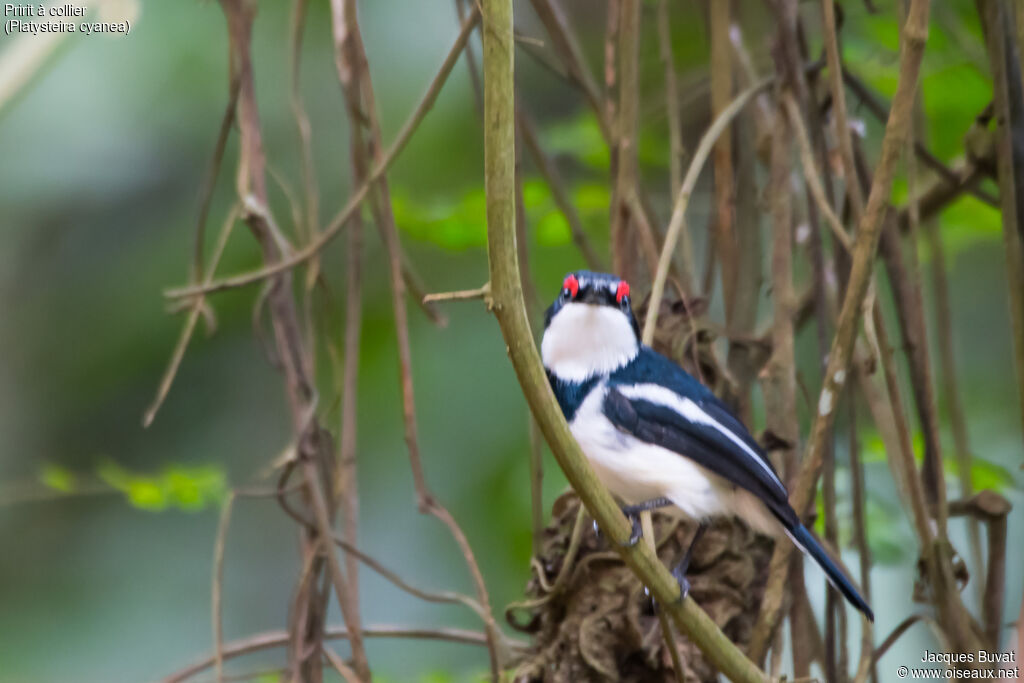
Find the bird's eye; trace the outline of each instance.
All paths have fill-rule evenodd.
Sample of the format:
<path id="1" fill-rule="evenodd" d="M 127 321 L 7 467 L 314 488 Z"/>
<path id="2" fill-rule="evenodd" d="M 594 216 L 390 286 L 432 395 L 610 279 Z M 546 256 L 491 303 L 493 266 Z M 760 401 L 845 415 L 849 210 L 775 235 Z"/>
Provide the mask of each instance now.
<path id="1" fill-rule="evenodd" d="M 563 294 L 570 298 L 574 298 L 577 296 L 579 289 L 579 284 L 577 278 L 572 273 L 565 278 L 563 285 Z"/>
<path id="2" fill-rule="evenodd" d="M 628 299 L 630 290 L 629 284 L 624 281 L 620 281 L 617 288 L 616 293 L 616 299 L 617 303 L 621 304 Z"/>

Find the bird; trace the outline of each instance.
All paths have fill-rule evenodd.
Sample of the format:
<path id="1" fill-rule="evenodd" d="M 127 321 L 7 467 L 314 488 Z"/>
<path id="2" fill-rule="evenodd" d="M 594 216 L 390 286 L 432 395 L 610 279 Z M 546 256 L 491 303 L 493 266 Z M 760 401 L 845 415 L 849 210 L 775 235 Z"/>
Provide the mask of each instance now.
<path id="1" fill-rule="evenodd" d="M 623 502 L 622 510 L 633 526 L 628 545 L 636 544 L 642 533 L 638 516 L 644 511 L 667 507 L 699 524 L 679 566 L 672 570 L 684 598 L 690 589 L 686 575 L 693 549 L 713 517 L 738 516 L 754 529 L 780 540 L 783 533 L 805 554 L 814 559 L 837 590 L 872 622 L 874 613 L 854 585 L 805 526 L 789 502 L 788 492 L 765 452 L 730 408 L 702 383 L 670 359 L 642 343 L 639 326 L 632 310 L 629 283 L 613 275 L 582 270 L 567 274 L 557 297 L 546 311 L 540 352 L 550 385 L 573 434 L 600 481 Z"/>

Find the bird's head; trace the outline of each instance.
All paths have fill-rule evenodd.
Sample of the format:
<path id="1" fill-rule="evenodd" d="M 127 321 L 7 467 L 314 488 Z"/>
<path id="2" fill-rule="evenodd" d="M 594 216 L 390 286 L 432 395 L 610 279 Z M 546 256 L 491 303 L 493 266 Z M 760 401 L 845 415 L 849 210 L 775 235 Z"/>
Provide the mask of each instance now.
<path id="1" fill-rule="evenodd" d="M 633 359 L 640 349 L 639 328 L 631 309 L 629 283 L 612 275 L 587 271 L 577 271 L 566 275 L 558 296 L 546 312 L 544 333 L 541 346 L 542 356 L 545 367 L 559 378 L 570 381 L 581 381 L 597 375 L 610 373 Z"/>

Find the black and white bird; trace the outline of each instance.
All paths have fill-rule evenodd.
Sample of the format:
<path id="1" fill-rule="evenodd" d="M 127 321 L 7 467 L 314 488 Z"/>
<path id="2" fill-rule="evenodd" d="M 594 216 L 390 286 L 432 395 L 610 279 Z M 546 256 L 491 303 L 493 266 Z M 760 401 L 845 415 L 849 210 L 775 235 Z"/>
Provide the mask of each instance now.
<path id="1" fill-rule="evenodd" d="M 560 294 L 546 312 L 541 351 L 548 378 L 572 432 L 600 480 L 625 503 L 623 511 L 633 522 L 632 544 L 640 538 L 638 516 L 641 511 L 672 506 L 700 524 L 689 549 L 675 573 L 685 594 L 688 588 L 685 574 L 693 547 L 710 517 L 736 515 L 755 529 L 776 537 L 782 532 L 821 566 L 827 577 L 851 604 L 873 620 L 871 609 L 847 577 L 806 528 L 788 502 L 788 492 L 760 446 L 730 410 L 709 389 L 669 359 L 641 343 L 639 328 L 631 308 L 628 283 L 614 276 L 580 270 L 565 277 Z"/>

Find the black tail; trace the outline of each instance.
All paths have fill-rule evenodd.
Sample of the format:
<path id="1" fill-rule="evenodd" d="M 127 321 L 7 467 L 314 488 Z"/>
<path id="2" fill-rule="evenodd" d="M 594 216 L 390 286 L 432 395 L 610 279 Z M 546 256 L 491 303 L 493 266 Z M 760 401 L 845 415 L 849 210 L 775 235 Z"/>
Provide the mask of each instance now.
<path id="1" fill-rule="evenodd" d="M 859 593 L 850 580 L 826 552 L 811 533 L 802 524 L 798 524 L 792 529 L 787 531 L 790 537 L 799 548 L 817 562 L 825 573 L 829 581 L 852 605 L 865 614 L 870 621 L 874 620 L 873 613 L 870 607 Z"/>

